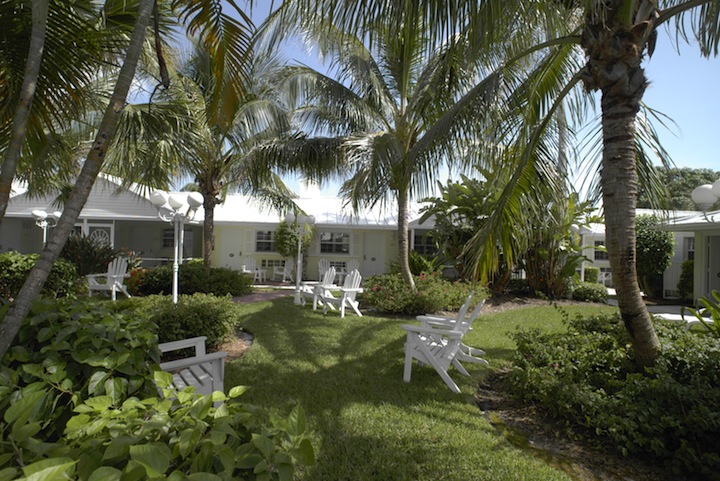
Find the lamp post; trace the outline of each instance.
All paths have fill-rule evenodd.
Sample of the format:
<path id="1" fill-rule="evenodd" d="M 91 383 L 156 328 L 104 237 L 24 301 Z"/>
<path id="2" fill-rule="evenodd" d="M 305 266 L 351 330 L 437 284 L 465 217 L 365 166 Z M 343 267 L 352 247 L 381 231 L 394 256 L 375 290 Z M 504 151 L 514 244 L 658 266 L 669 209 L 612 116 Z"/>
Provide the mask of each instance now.
<path id="1" fill-rule="evenodd" d="M 182 250 L 184 241 L 184 224 L 186 220 L 191 220 L 196 211 L 203 203 L 203 195 L 197 192 L 190 192 L 184 200 L 180 194 L 168 194 L 167 192 L 155 191 L 150 195 L 150 201 L 157 210 L 159 218 L 164 221 L 174 223 L 174 249 L 172 289 L 172 300 L 175 305 L 178 300 L 178 277 L 179 265 L 182 261 L 183 254 Z"/>
<path id="2" fill-rule="evenodd" d="M 50 213 L 40 209 L 36 209 L 31 212 L 31 214 L 37 226 L 43 229 L 43 246 L 45 246 L 47 239 L 47 233 L 48 229 L 56 226 L 62 214 L 61 212 L 57 211 Z"/>
<path id="3" fill-rule="evenodd" d="M 691 198 L 701 209 L 704 213 L 720 199 L 720 178 L 712 184 L 704 184 L 697 187 L 692 191 Z"/>
<path id="4" fill-rule="evenodd" d="M 305 225 L 312 226 L 315 222 L 315 217 L 303 215 L 301 214 L 297 216 L 292 213 L 288 213 L 286 217 L 286 222 L 289 224 L 293 224 L 297 220 L 297 234 L 298 242 L 296 276 L 296 284 L 294 300 L 294 304 L 299 305 L 301 304 L 301 295 L 300 286 L 302 274 L 302 261 L 303 257 L 302 250 L 302 239 L 303 229 Z"/>

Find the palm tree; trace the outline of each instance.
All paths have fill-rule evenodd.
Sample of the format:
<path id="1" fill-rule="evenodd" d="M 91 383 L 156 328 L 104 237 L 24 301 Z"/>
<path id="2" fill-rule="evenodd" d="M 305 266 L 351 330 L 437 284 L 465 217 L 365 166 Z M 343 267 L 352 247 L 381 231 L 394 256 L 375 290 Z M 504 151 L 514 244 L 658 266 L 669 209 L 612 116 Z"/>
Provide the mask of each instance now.
<path id="1" fill-rule="evenodd" d="M 430 38 L 443 37 L 462 29 L 472 41 L 492 36 L 497 24 L 508 19 L 480 15 L 516 5 L 519 21 L 514 40 L 534 39 L 539 41 L 525 50 L 528 55 L 546 51 L 547 67 L 531 71 L 530 81 L 519 84 L 521 92 L 536 100 L 526 104 L 525 113 L 530 113 L 524 128 L 513 128 L 515 136 L 527 146 L 516 167 L 518 174 L 508 186 L 506 199 L 511 199 L 514 189 L 526 190 L 532 186 L 529 173 L 541 159 L 537 155 L 544 129 L 551 124 L 549 118 L 581 80 L 587 90 L 601 92 L 602 131 L 603 147 L 599 175 L 606 221 L 607 246 L 614 280 L 617 286 L 619 307 L 632 341 L 638 363 L 643 366 L 651 365 L 659 352 L 660 346 L 641 296 L 635 271 L 634 219 L 638 180 L 638 159 L 645 160 L 639 152 L 636 137 L 637 116 L 647 81 L 641 65 L 646 54 L 652 55 L 658 26 L 674 21 L 673 32 L 686 39 L 686 29 L 691 28 L 704 56 L 717 55 L 720 36 L 720 0 L 618 0 L 562 1 L 545 0 L 515 2 L 499 1 L 470 2 L 466 0 L 421 0 L 402 4 L 373 0 L 363 2 L 296 0 L 285 5 L 288 18 L 313 12 L 354 31 L 361 31 L 371 37 L 369 26 L 393 24 L 398 16 L 398 9 L 412 9 L 427 12 L 426 26 Z M 567 56 L 579 50 L 584 56 L 582 64 L 573 72 Z M 557 75 L 555 86 L 548 89 L 547 76 Z M 558 76 L 557 68 L 563 68 L 564 74 Z M 538 34 L 538 25 L 542 25 L 542 36 Z M 516 58 L 527 58 L 521 52 Z"/>
<path id="2" fill-rule="evenodd" d="M 404 17 L 381 29 L 375 38 L 372 47 L 368 47 L 357 37 L 349 35 L 318 19 L 310 19 L 306 26 L 307 40 L 317 46 L 322 55 L 332 58 L 336 78 L 330 78 L 308 68 L 297 67 L 288 78 L 288 90 L 297 94 L 292 103 L 299 103 L 298 120 L 311 132 L 333 133 L 337 136 L 323 139 L 328 145 L 334 143 L 350 175 L 341 188 L 341 193 L 357 211 L 362 205 L 390 204 L 395 200 L 397 207 L 399 260 L 404 281 L 414 288 L 408 257 L 409 251 L 408 225 L 410 201 L 428 196 L 443 165 L 455 166 L 468 164 L 471 156 L 464 153 L 481 132 L 467 127 L 468 114 L 481 106 L 493 90 L 491 81 L 472 91 L 470 82 L 480 73 L 474 64 L 465 62 L 465 43 L 452 41 L 438 45 L 426 56 L 429 39 L 425 36 L 424 16 Z M 450 120 L 443 114 L 453 108 L 457 116 Z"/>
<path id="3" fill-rule="evenodd" d="M 136 22 L 129 41 L 115 87 L 89 153 L 68 200 L 61 218 L 12 306 L 0 324 L 0 358 L 11 345 L 23 320 L 40 291 L 54 263 L 68 238 L 100 170 L 109 147 L 114 137 L 138 63 L 155 4 L 155 0 L 140 0 L 135 11 Z M 198 34 L 203 42 L 207 44 L 212 52 L 226 50 L 225 62 L 217 66 L 216 79 L 223 78 L 227 69 L 231 71 L 233 80 L 245 77 L 245 53 L 249 44 L 250 20 L 240 12 L 245 22 L 240 22 L 224 15 L 219 4 L 212 0 L 174 0 L 172 4 L 192 34 Z M 234 0 L 227 1 L 237 9 Z"/>

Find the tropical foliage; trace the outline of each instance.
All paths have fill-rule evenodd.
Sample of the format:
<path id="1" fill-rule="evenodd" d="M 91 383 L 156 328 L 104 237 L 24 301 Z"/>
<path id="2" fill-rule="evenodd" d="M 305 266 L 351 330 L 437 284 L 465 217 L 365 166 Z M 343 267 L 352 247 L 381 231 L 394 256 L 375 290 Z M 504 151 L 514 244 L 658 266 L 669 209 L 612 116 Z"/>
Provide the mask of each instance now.
<path id="1" fill-rule="evenodd" d="M 661 276 L 671 263 L 675 244 L 673 232 L 658 229 L 661 219 L 653 215 L 639 215 L 636 219 L 636 265 L 640 286 L 647 295 L 654 295 L 652 281 L 656 277 Z"/>

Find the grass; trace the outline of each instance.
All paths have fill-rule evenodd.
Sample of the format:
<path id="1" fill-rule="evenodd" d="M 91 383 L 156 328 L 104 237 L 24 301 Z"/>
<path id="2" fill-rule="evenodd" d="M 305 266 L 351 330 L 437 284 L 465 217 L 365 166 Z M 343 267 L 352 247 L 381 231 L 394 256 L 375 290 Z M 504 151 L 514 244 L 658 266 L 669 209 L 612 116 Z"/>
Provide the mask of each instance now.
<path id="1" fill-rule="evenodd" d="M 348 315 L 342 320 L 336 312 L 323 316 L 321 312 L 293 306 L 291 296 L 266 302 L 240 305 L 244 329 L 256 336 L 252 347 L 242 358 L 226 364 L 226 386 L 245 385 L 252 386 L 243 397 L 246 402 L 264 406 L 281 415 L 287 415 L 297 403 L 305 409 L 317 458 L 316 464 L 299 473 L 299 479 L 316 481 L 367 480 L 432 480 L 519 481 L 570 480 L 567 474 L 527 452 L 517 449 L 492 427 L 472 400 L 477 382 L 490 371 L 482 366 L 468 365 L 469 379 L 451 369 L 451 374 L 462 390 L 461 394 L 452 394 L 432 368 L 413 366 L 412 383 L 402 382 L 404 331 L 399 327 L 409 319 Z M 482 316 L 466 338 L 468 344 L 484 348 L 493 369 L 508 364 L 515 347 L 507 334 L 519 325 L 562 331 L 561 314 L 551 307 L 535 307 Z M 568 308 L 569 312 L 597 312 L 597 307 Z"/>

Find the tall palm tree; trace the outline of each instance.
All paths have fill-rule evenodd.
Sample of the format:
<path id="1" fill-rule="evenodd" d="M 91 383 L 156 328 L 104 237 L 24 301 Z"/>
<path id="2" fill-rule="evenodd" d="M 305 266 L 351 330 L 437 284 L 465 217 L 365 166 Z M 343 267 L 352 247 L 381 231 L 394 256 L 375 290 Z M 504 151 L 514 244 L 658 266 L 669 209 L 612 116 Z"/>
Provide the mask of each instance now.
<path id="1" fill-rule="evenodd" d="M 93 184 L 103 164 L 104 159 L 114 137 L 137 67 L 156 0 L 140 0 L 136 10 L 128 12 L 136 15 L 136 22 L 126 49 L 118 79 L 89 153 L 67 202 L 61 218 L 12 306 L 0 324 L 0 358 L 11 345 L 23 320 L 40 291 L 53 265 L 69 236 L 90 193 Z M 251 22 L 236 5 L 234 0 L 226 1 L 241 13 L 242 23 L 223 14 L 220 3 L 210 0 L 172 0 L 172 4 L 191 34 L 197 34 L 209 47 L 211 51 L 225 50 L 224 63 L 218 67 L 215 78 L 222 79 L 228 69 L 233 72 L 233 79 L 242 79 L 246 74 L 245 54 L 249 43 Z"/>
<path id="2" fill-rule="evenodd" d="M 720 0 L 611 0 L 567 1 L 545 0 L 514 2 L 505 1 L 427 0 L 400 3 L 369 0 L 364 2 L 295 0 L 285 4 L 287 19 L 313 12 L 354 31 L 373 32 L 366 27 L 394 22 L 400 9 L 412 9 L 427 12 L 425 25 L 431 38 L 443 37 L 460 30 L 466 31 L 471 42 L 489 36 L 504 18 L 478 15 L 483 13 L 511 9 L 513 4 L 519 7 L 516 11 L 522 20 L 513 40 L 528 38 L 540 40 L 525 51 L 529 54 L 547 53 L 548 67 L 531 71 L 533 80 L 518 85 L 536 101 L 525 105 L 533 105 L 535 118 L 524 128 L 514 129 L 517 137 L 528 147 L 516 167 L 518 174 L 508 188 L 508 200 L 514 187 L 531 188 L 528 173 L 540 159 L 537 155 L 542 129 L 551 124 L 547 117 L 558 109 L 562 99 L 574 91 L 573 86 L 582 81 L 587 90 L 601 92 L 602 133 L 603 147 L 599 175 L 606 221 L 607 246 L 614 280 L 618 288 L 618 304 L 634 347 L 637 362 L 644 366 L 651 365 L 661 348 L 641 296 L 635 271 L 634 218 L 638 179 L 638 159 L 645 160 L 639 153 L 636 138 L 637 115 L 647 82 L 641 65 L 646 54 L 653 54 L 658 27 L 673 21 L 671 31 L 686 39 L 688 27 L 697 40 L 703 55 L 717 55 L 720 36 Z M 557 74 L 558 62 L 565 64 L 565 87 L 547 88 L 547 75 Z M 573 74 L 567 61 L 568 49 L 584 54 L 583 64 Z M 543 36 L 538 35 L 539 20 L 549 20 L 542 27 Z M 526 58 L 520 52 L 517 58 Z"/>
<path id="3" fill-rule="evenodd" d="M 468 113 L 481 108 L 493 90 L 493 82 L 481 82 L 481 88 L 471 89 L 473 81 L 482 74 L 473 63 L 465 62 L 465 43 L 452 41 L 437 45 L 429 51 L 423 15 L 400 18 L 379 30 L 370 48 L 359 38 L 345 33 L 322 20 L 308 21 L 305 34 L 308 41 L 317 46 L 321 54 L 332 59 L 335 76 L 331 78 L 308 68 L 296 68 L 288 80 L 289 91 L 299 94 L 292 103 L 300 103 L 298 118 L 308 131 L 336 134 L 325 139 L 328 144 L 335 143 L 350 176 L 341 187 L 341 193 L 357 211 L 361 205 L 389 204 L 396 203 L 398 224 L 398 254 L 404 281 L 414 288 L 408 257 L 409 251 L 408 221 L 411 200 L 428 196 L 443 165 L 466 166 L 472 157 L 465 152 L 481 134 L 478 129 L 467 129 Z M 453 108 L 457 117 L 450 119 L 443 115 Z M 480 127 L 481 121 L 477 120 L 474 127 Z"/>

